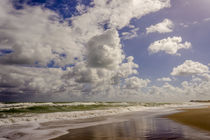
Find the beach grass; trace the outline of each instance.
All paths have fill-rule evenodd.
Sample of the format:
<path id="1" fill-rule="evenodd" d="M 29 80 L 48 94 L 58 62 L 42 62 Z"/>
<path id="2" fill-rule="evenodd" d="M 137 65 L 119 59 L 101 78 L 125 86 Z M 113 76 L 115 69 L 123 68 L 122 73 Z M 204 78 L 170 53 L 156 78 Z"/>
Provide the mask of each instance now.
<path id="1" fill-rule="evenodd" d="M 206 107 L 208 108 L 204 108 L 188 109 L 184 109 L 183 112 L 181 112 L 169 115 L 166 117 L 177 122 L 193 127 L 199 128 L 205 130 L 210 131 L 210 107 Z"/>

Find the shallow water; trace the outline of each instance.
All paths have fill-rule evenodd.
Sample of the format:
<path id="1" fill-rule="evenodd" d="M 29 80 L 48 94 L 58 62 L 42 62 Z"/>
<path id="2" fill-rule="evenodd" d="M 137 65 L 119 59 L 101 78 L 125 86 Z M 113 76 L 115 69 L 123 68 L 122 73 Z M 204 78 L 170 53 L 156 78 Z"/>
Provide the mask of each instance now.
<path id="1" fill-rule="evenodd" d="M 120 122 L 106 124 L 87 127 L 86 128 L 82 128 L 69 130 L 69 133 L 53 140 L 209 140 L 210 138 L 210 133 L 208 132 L 202 131 L 179 124 L 166 118 L 160 116 L 160 114 L 164 114 L 163 113 L 145 112 L 140 112 L 124 116 L 118 116 L 120 121 L 120 119 L 124 119 L 124 121 Z"/>

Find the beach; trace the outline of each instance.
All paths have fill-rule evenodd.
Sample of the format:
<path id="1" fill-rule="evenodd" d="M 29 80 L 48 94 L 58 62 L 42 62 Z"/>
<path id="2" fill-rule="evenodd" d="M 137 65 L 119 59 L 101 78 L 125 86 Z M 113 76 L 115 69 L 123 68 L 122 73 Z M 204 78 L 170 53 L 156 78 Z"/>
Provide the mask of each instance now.
<path id="1" fill-rule="evenodd" d="M 182 112 L 177 113 L 169 115 L 168 117 L 167 115 L 168 118 L 180 123 L 191 126 L 192 127 L 198 128 L 201 129 L 208 131 L 210 131 L 210 108 L 209 106 L 205 108 L 186 109 L 183 109 Z"/>
<path id="2" fill-rule="evenodd" d="M 13 123 L 11 122 L 7 124 L 5 120 L 4 124 L 0 126 L 0 140 L 17 140 L 24 140 L 31 139 L 29 140 L 44 139 L 67 140 L 69 139 L 74 140 L 79 139 L 83 140 L 94 139 L 98 140 L 105 139 L 127 139 L 125 140 L 133 139 L 133 140 L 137 139 L 168 138 L 172 137 L 176 138 L 189 139 L 201 137 L 201 138 L 205 139 L 209 138 L 209 134 L 202 131 L 196 131 L 198 130 L 175 122 L 164 117 L 169 114 L 175 113 L 179 111 L 179 109 L 188 108 L 203 107 L 207 104 L 186 103 L 184 104 L 174 104 L 158 106 L 149 107 L 141 106 L 119 107 L 102 110 L 80 111 L 70 112 L 62 112 L 42 114 L 37 114 L 33 116 L 28 117 L 27 121 L 27 117 L 17 118 L 20 120 L 13 120 Z M 181 132 L 179 131 L 181 128 Z"/>

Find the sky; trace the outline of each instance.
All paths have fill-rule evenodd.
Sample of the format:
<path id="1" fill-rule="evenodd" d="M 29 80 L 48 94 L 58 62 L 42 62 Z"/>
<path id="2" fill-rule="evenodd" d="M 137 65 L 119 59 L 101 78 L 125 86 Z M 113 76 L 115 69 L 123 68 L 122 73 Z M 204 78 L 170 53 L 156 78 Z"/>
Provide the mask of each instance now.
<path id="1" fill-rule="evenodd" d="M 0 2 L 0 102 L 31 102 L 38 101 L 42 102 L 59 101 L 128 101 L 151 102 L 180 102 L 192 100 L 205 100 L 210 99 L 210 49 L 209 45 L 210 27 L 210 12 L 209 8 L 210 4 L 210 0 L 102 0 L 5 0 Z"/>

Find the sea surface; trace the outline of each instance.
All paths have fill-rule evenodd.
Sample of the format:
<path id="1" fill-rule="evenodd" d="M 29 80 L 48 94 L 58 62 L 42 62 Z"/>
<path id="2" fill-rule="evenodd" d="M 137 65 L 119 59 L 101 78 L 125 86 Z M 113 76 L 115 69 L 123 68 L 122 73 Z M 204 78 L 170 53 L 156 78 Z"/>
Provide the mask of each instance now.
<path id="1" fill-rule="evenodd" d="M 121 116 L 115 116 L 115 119 L 123 120 L 119 122 L 114 122 L 106 124 L 100 125 L 91 126 L 83 128 L 75 129 L 70 129 L 68 134 L 59 137 L 52 140 L 210 140 L 210 133 L 206 131 L 204 131 L 194 128 L 189 127 L 175 122 L 164 117 L 168 112 L 162 112 L 154 111 L 156 112 L 150 111 L 152 112 L 138 112 L 125 115 Z"/>

